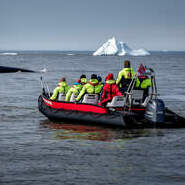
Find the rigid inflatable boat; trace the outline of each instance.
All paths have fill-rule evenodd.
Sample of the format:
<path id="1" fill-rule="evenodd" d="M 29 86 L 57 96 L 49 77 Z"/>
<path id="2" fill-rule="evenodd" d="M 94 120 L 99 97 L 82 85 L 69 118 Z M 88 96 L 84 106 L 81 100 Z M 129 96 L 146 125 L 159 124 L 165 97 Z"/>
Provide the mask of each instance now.
<path id="1" fill-rule="evenodd" d="M 47 85 L 43 82 L 41 77 L 42 90 L 43 89 L 42 93 L 38 99 L 38 107 L 40 112 L 45 115 L 48 119 L 52 121 L 63 122 L 78 123 L 91 124 L 101 125 L 116 126 L 120 126 L 126 128 L 185 128 L 185 118 L 182 117 L 165 107 L 163 100 L 158 98 L 157 89 L 155 81 L 155 76 L 153 70 L 146 74 L 151 77 L 152 85 L 151 89 L 146 98 L 144 98 L 143 90 L 139 89 L 134 89 L 137 76 L 133 79 L 125 95 L 126 96 L 115 96 L 112 101 L 108 103 L 106 107 L 101 106 L 97 105 L 98 101 L 96 95 L 92 94 L 86 94 L 81 102 L 75 102 L 74 99 L 69 102 L 64 101 L 64 95 L 59 96 L 60 98 L 55 101 L 48 99 L 52 95 L 47 89 Z"/>

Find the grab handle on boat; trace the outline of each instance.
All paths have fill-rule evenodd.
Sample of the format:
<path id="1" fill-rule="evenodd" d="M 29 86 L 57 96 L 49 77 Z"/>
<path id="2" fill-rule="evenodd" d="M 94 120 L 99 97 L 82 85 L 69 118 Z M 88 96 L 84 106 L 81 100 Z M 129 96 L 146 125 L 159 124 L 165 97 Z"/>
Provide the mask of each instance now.
<path id="1" fill-rule="evenodd" d="M 42 75 L 40 78 L 41 88 L 42 86 L 42 92 L 45 93 L 45 90 L 43 80 Z"/>
<path id="2" fill-rule="evenodd" d="M 47 84 L 43 79 L 42 75 L 40 78 L 41 81 L 42 93 L 47 96 L 50 97 L 51 94 L 49 88 Z M 47 89 L 47 93 L 45 89 L 45 87 Z"/>

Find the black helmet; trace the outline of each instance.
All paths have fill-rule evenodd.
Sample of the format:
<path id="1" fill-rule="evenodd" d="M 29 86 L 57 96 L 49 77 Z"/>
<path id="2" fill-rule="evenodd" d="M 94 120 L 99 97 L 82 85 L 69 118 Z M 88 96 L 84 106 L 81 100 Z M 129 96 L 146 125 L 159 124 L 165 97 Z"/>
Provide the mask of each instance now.
<path id="1" fill-rule="evenodd" d="M 97 75 L 96 74 L 92 74 L 91 77 L 91 79 L 97 79 Z"/>
<path id="2" fill-rule="evenodd" d="M 86 75 L 82 74 L 80 77 L 80 80 L 82 78 L 86 78 Z"/>

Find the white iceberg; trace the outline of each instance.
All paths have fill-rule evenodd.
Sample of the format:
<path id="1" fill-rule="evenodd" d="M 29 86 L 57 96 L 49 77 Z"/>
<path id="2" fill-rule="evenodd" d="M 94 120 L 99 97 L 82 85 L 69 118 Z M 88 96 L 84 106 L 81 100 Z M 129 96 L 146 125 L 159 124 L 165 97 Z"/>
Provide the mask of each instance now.
<path id="1" fill-rule="evenodd" d="M 150 53 L 146 50 L 142 48 L 140 49 L 135 50 L 130 48 L 126 43 L 120 41 L 120 42 L 115 39 L 115 37 L 114 37 L 110 39 L 101 46 L 98 50 L 93 53 L 94 56 L 111 55 L 124 56 L 124 55 L 139 56 L 143 56 L 150 55 Z"/>
<path id="2" fill-rule="evenodd" d="M 93 53 L 94 56 L 101 55 L 116 55 L 119 49 L 118 46 L 119 48 L 119 44 L 114 37 L 111 39 L 110 39 L 101 46 L 97 51 Z"/>

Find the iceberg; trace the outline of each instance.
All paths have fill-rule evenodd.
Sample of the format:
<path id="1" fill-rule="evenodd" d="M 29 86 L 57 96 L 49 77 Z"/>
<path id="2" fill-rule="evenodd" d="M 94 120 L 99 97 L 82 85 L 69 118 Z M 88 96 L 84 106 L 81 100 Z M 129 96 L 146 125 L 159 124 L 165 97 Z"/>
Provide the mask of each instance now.
<path id="1" fill-rule="evenodd" d="M 116 55 L 118 53 L 119 45 L 118 41 L 115 41 L 117 40 L 113 37 L 114 38 L 110 39 L 101 46 L 97 51 L 93 53 L 94 56 L 101 55 Z"/>
<path id="2" fill-rule="evenodd" d="M 98 49 L 93 53 L 93 56 L 111 55 L 120 56 L 128 55 L 135 56 L 143 56 L 150 55 L 150 54 L 147 50 L 143 48 L 134 50 L 135 49 L 132 49 L 125 43 L 121 41 L 120 42 L 115 39 L 115 37 L 114 37 L 110 39 L 106 42 Z"/>

